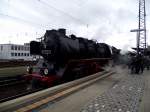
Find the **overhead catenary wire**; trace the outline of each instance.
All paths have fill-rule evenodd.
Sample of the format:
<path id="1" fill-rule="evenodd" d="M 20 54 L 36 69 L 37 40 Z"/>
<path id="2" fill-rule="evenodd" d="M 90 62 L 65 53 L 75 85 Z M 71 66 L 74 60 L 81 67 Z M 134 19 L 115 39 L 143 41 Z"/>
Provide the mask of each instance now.
<path id="1" fill-rule="evenodd" d="M 38 0 L 40 3 L 46 6 L 55 10 L 60 13 L 62 13 L 62 14 L 67 16 L 80 23 L 84 25 L 88 25 L 83 21 L 82 21 L 79 19 L 64 11 L 53 6 L 49 4 L 42 0 Z"/>
<path id="2" fill-rule="evenodd" d="M 48 22 L 44 24 L 46 24 L 45 26 L 43 23 L 43 25 L 36 22 L 31 21 L 23 18 L 21 17 L 11 15 L 0 12 L 0 16 L 2 16 L 12 19 L 12 20 L 16 20 L 30 25 L 33 27 L 37 28 L 38 29 L 45 29 L 43 30 L 53 28 L 49 26 L 46 25 L 49 24 Z M 64 15 L 82 24 L 84 24 L 88 29 L 87 25 L 88 26 L 85 22 L 71 15 L 66 12 L 51 5 L 46 3 L 45 1 L 41 0 L 37 1 L 41 3 L 48 8 L 51 8 Z"/>
<path id="3" fill-rule="evenodd" d="M 26 23 L 30 25 L 36 26 L 36 29 L 38 25 L 38 28 L 42 29 L 43 27 L 44 29 L 47 28 L 45 29 L 49 28 L 45 26 L 40 24 L 29 21 L 18 17 L 13 16 L 6 14 L 4 14 L 0 12 L 0 16 L 2 16 L 10 18 L 14 20 L 18 20 L 22 22 Z"/>
<path id="4" fill-rule="evenodd" d="M 82 24 L 87 25 L 87 23 L 86 23 L 78 18 L 77 18 L 70 14 L 64 11 L 53 6 L 49 4 L 42 0 L 38 0 L 36 1 L 47 7 L 48 8 L 54 9 L 56 11 L 74 20 Z M 7 1 L 10 2 L 10 0 Z"/>
<path id="5" fill-rule="evenodd" d="M 35 23 L 32 22 L 18 17 L 12 16 L 6 14 L 0 13 L 0 16 L 2 16 L 13 19 L 14 20 L 18 20 L 16 21 L 20 20 L 18 21 L 31 25 L 32 27 L 36 27 L 34 28 L 44 30 L 47 29 L 48 29 L 50 28 L 43 25 Z M 28 32 L 24 32 L 24 35 L 27 36 L 28 34 Z M 20 34 L 16 33 L 16 35 L 18 38 Z M 9 34 L 9 38 L 13 36 L 12 35 L 10 36 Z M 34 35 L 39 36 L 37 34 Z M 36 32 L 35 30 L 34 32 Z M 34 26 L 32 26 L 32 25 L 33 25 Z"/>
<path id="6" fill-rule="evenodd" d="M 90 1 L 88 0 L 74 0 L 76 1 L 77 7 L 78 5 L 80 7 L 84 5 Z M 79 3 L 77 3 L 77 2 L 81 2 Z"/>
<path id="7" fill-rule="evenodd" d="M 46 7 L 51 8 L 60 13 L 67 16 L 68 17 L 80 23 L 81 24 L 86 25 L 87 27 L 87 23 L 86 23 L 80 19 L 75 17 L 72 15 L 66 12 L 51 5 L 47 3 L 43 0 L 38 0 L 36 1 L 44 5 L 44 6 L 48 6 Z M 9 0 L 7 1 L 10 2 Z M 85 1 L 84 0 L 84 2 L 85 2 Z M 34 24 L 35 24 L 35 23 L 34 22 Z"/>

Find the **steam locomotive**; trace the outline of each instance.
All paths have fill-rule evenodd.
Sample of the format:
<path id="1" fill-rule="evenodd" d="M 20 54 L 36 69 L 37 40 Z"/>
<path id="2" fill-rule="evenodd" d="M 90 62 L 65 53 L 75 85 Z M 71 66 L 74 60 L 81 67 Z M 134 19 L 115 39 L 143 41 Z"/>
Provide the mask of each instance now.
<path id="1" fill-rule="evenodd" d="M 43 58 L 39 60 L 34 70 L 32 66 L 28 66 L 28 70 L 27 68 L 28 73 L 26 76 L 26 80 L 31 80 L 35 82 L 38 82 L 38 84 L 43 84 L 48 86 L 52 86 L 57 83 L 60 83 L 73 80 L 79 78 L 84 77 L 91 74 L 102 70 L 102 66 L 103 66 L 108 63 L 108 61 L 112 58 L 113 52 L 112 47 L 104 43 L 99 43 L 95 41 L 80 37 L 77 37 L 73 34 L 69 36 L 66 35 L 66 29 L 60 29 L 56 30 L 52 29 L 54 30 L 47 30 L 45 34 L 41 39 L 41 41 L 31 41 L 30 44 L 30 53 L 33 55 L 39 55 L 43 57 Z"/>

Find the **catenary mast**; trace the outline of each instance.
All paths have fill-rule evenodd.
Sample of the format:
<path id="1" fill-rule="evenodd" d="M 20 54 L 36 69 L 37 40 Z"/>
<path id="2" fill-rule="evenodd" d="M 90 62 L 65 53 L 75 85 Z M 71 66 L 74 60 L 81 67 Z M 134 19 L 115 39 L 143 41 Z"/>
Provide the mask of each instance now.
<path id="1" fill-rule="evenodd" d="M 137 32 L 137 48 L 136 48 L 138 55 L 140 53 L 144 54 L 146 51 L 147 45 L 146 30 L 146 15 L 145 4 L 145 0 L 139 0 L 139 17 L 138 15 L 139 20 L 138 23 L 139 21 L 138 25 L 138 29 L 131 30 L 131 32 Z"/>

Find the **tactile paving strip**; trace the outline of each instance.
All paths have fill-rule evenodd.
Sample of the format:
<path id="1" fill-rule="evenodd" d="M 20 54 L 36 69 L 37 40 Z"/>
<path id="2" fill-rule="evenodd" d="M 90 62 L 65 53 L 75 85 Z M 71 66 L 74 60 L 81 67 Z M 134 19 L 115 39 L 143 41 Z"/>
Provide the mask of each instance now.
<path id="1" fill-rule="evenodd" d="M 101 95 L 86 105 L 85 106 L 81 111 L 82 112 L 138 112 L 139 106 L 142 96 L 142 95 L 144 91 L 144 84 L 145 86 L 144 80 L 144 76 L 140 75 L 127 75 L 119 82 L 112 87 L 112 88 L 105 92 Z"/>

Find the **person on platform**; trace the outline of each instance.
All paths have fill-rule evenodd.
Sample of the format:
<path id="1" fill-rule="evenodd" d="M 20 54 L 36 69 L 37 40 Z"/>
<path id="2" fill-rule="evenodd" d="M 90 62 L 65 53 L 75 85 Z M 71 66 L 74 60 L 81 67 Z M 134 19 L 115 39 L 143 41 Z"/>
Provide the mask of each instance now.
<path id="1" fill-rule="evenodd" d="M 135 67 L 136 57 L 132 57 L 129 64 L 130 67 L 129 67 L 131 70 L 131 74 L 135 73 Z"/>
<path id="2" fill-rule="evenodd" d="M 139 53 L 136 57 L 135 62 L 135 72 L 136 74 L 143 73 L 144 69 L 144 57 L 140 54 Z"/>

